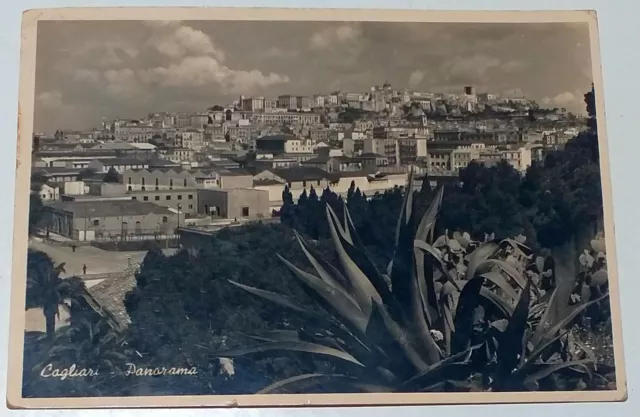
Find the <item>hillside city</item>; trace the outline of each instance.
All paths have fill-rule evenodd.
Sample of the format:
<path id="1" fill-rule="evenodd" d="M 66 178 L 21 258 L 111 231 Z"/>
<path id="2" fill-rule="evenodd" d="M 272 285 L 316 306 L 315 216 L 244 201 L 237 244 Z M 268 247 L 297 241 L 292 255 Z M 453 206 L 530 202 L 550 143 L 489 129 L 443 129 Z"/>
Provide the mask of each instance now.
<path id="1" fill-rule="evenodd" d="M 277 216 L 282 203 L 282 193 L 286 185 L 296 200 L 304 190 L 328 188 L 340 195 L 345 195 L 353 182 L 366 196 L 405 185 L 412 166 L 418 178 L 429 177 L 432 187 L 440 181 L 455 181 L 459 171 L 474 160 L 490 166 L 503 159 L 523 173 L 534 160 L 543 160 L 546 151 L 558 149 L 584 126 L 583 119 L 562 109 L 542 109 L 534 102 L 525 98 L 502 98 L 490 93 L 477 93 L 471 85 L 458 95 L 396 90 L 386 83 L 365 93 L 336 93 L 312 96 L 281 95 L 276 98 L 242 97 L 227 106 L 216 105 L 202 112 L 186 113 L 152 113 L 141 119 L 104 120 L 101 126 L 89 131 L 59 131 L 34 135 L 32 173 L 45 213 L 40 226 L 51 236 L 86 242 L 96 240 L 126 240 L 133 234 L 137 239 L 173 233 L 179 227 L 191 226 L 203 228 Z"/>

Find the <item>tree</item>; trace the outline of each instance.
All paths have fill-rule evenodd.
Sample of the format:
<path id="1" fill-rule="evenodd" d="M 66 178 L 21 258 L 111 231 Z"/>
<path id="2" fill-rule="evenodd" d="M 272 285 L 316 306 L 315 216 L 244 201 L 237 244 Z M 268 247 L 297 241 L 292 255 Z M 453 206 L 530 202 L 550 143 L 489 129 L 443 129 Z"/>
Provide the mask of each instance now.
<path id="1" fill-rule="evenodd" d="M 114 167 L 110 167 L 106 175 L 105 175 L 103 179 L 103 182 L 108 183 L 116 183 L 120 181 L 118 173 Z"/>
<path id="2" fill-rule="evenodd" d="M 297 244 L 292 229 L 280 224 L 256 224 L 221 230 L 207 242 L 203 242 L 196 251 L 184 250 L 169 258 L 157 251 L 149 253 L 142 263 L 135 288 L 126 298 L 125 303 L 131 322 L 129 330 L 129 345 L 143 356 L 138 361 L 145 366 L 166 366 L 168 360 L 175 366 L 197 366 L 198 372 L 196 377 L 150 381 L 150 388 L 173 394 L 212 394 L 245 393 L 266 383 L 275 376 L 284 377 L 294 375 L 299 372 L 314 372 L 321 368 L 322 362 L 311 361 L 303 355 L 292 355 L 282 360 L 234 360 L 235 375 L 224 375 L 217 361 L 212 360 L 221 349 L 249 346 L 254 342 L 251 337 L 267 330 L 274 324 L 282 325 L 289 329 L 296 329 L 302 324 L 302 318 L 291 318 L 284 309 L 267 302 L 258 302 L 227 280 L 234 280 L 244 285 L 256 286 L 265 290 L 282 292 L 313 310 L 318 307 L 297 284 L 277 255 L 285 255 L 298 265 L 304 265 L 305 255 Z M 331 247 L 323 241 L 319 241 L 311 250 L 322 254 L 333 262 L 337 261 Z"/>
<path id="3" fill-rule="evenodd" d="M 35 235 L 35 232 L 44 216 L 44 210 L 41 198 L 37 193 L 31 191 L 30 196 L 29 213 L 28 226 L 28 230 L 29 236 Z"/>
<path id="4" fill-rule="evenodd" d="M 81 182 L 82 181 L 86 179 L 94 177 L 96 175 L 96 171 L 95 170 L 90 168 L 85 168 L 87 169 L 84 169 L 78 173 L 78 178 Z"/>
<path id="5" fill-rule="evenodd" d="M 293 196 L 289 188 L 286 184 L 282 193 L 282 198 L 283 204 L 280 210 L 280 218 L 282 223 L 292 228 L 294 224 L 295 214 L 295 204 L 293 200 Z"/>
<path id="6" fill-rule="evenodd" d="M 84 291 L 84 283 L 80 278 L 74 277 L 63 279 L 59 276 L 64 270 L 64 263 L 55 266 L 47 254 L 37 251 L 29 250 L 27 258 L 27 284 L 26 309 L 41 307 L 45 318 L 46 336 L 50 340 L 54 337 L 56 316 L 59 316 L 59 309 L 61 305 L 66 306 L 72 305 Z"/>

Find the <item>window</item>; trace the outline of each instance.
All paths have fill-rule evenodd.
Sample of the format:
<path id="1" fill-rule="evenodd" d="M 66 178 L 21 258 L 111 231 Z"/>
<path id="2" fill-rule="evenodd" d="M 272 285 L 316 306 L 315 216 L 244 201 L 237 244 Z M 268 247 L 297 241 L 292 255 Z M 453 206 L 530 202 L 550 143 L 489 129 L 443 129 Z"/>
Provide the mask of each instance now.
<path id="1" fill-rule="evenodd" d="M 320 186 L 321 185 L 321 181 L 319 179 L 317 182 L 317 186 Z"/>
<path id="2" fill-rule="evenodd" d="M 166 223 L 164 224 L 168 223 L 168 218 L 167 216 L 163 216 L 162 219 L 162 223 Z"/>
<path id="3" fill-rule="evenodd" d="M 183 181 L 184 187 L 187 187 L 187 179 L 184 179 L 184 183 Z"/>
<path id="4" fill-rule="evenodd" d="M 303 188 L 306 188 L 306 181 L 302 181 Z"/>
<path id="5" fill-rule="evenodd" d="M 141 179 L 141 183 L 143 187 L 144 190 L 145 182 L 145 178 L 143 178 Z"/>
<path id="6" fill-rule="evenodd" d="M 173 188 L 173 179 L 170 179 L 170 188 Z"/>
<path id="7" fill-rule="evenodd" d="M 193 195 L 188 195 L 188 199 L 191 200 L 193 199 Z"/>
<path id="8" fill-rule="evenodd" d="M 128 179 L 128 183 L 129 185 L 132 184 L 132 179 L 130 176 Z"/>
<path id="9" fill-rule="evenodd" d="M 136 221 L 135 226 L 135 233 L 139 235 L 142 234 L 141 225 L 140 221 Z"/>
<path id="10" fill-rule="evenodd" d="M 142 191 L 145 191 L 146 189 L 143 185 L 141 188 Z"/>
<path id="11" fill-rule="evenodd" d="M 248 217 L 249 215 L 249 207 L 242 207 L 242 216 L 244 217 Z"/>
<path id="12" fill-rule="evenodd" d="M 188 207 L 189 209 L 193 209 L 193 205 L 191 203 Z"/>
<path id="13" fill-rule="evenodd" d="M 148 201 L 149 199 L 149 197 L 148 196 L 144 196 L 143 199 L 144 201 Z"/>
<path id="14" fill-rule="evenodd" d="M 93 220 L 93 226 L 99 226 L 99 220 L 95 219 L 97 220 Z"/>
<path id="15" fill-rule="evenodd" d="M 131 198 L 133 199 L 131 200 L 136 200 L 137 202 L 137 197 L 135 196 Z"/>
<path id="16" fill-rule="evenodd" d="M 160 196 L 155 196 L 155 201 L 159 201 L 160 200 Z"/>
<path id="17" fill-rule="evenodd" d="M 167 195 L 166 198 L 167 201 L 171 200 L 171 196 L 169 195 Z"/>
<path id="18" fill-rule="evenodd" d="M 178 195 L 177 198 L 178 200 L 182 200 L 182 195 Z"/>

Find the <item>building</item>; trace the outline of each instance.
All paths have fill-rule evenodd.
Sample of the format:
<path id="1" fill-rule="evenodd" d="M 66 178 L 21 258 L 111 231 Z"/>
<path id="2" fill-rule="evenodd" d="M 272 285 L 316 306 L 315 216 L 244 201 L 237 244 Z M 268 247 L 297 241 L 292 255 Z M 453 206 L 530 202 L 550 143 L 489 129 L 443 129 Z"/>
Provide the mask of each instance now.
<path id="1" fill-rule="evenodd" d="M 35 191 L 43 202 L 59 200 L 60 198 L 60 186 L 58 183 L 51 182 L 45 183 L 41 185 L 40 189 Z"/>
<path id="2" fill-rule="evenodd" d="M 427 137 L 407 137 L 405 138 L 368 138 L 363 141 L 363 151 L 367 154 L 377 154 L 387 158 L 389 164 L 398 166 L 415 164 L 419 160 L 428 158 L 427 147 Z"/>
<path id="3" fill-rule="evenodd" d="M 269 194 L 267 191 L 247 188 L 237 188 L 228 190 L 216 189 L 198 189 L 198 212 L 205 214 L 214 218 L 237 219 L 258 219 L 271 217 L 272 210 L 269 205 Z"/>
<path id="4" fill-rule="evenodd" d="M 71 181 L 77 181 L 83 168 L 50 167 L 41 168 L 37 167 L 32 169 L 32 176 L 35 175 L 41 176 L 46 182 L 63 183 Z"/>
<path id="5" fill-rule="evenodd" d="M 280 108 L 290 110 L 294 110 L 298 108 L 298 101 L 296 96 L 288 95 L 282 95 L 278 97 L 278 108 Z"/>
<path id="6" fill-rule="evenodd" d="M 308 139 L 301 138 L 291 135 L 273 135 L 269 136 L 264 136 L 255 140 L 255 148 L 256 152 L 265 152 L 273 154 L 271 155 L 288 154 L 313 154 L 313 141 Z"/>
<path id="7" fill-rule="evenodd" d="M 97 159 L 89 163 L 87 167 L 97 173 L 106 173 L 113 168 L 116 172 L 121 173 L 133 169 L 145 169 L 149 168 L 149 162 L 132 158 L 113 158 L 111 159 Z"/>
<path id="8" fill-rule="evenodd" d="M 216 143 L 222 143 L 226 142 L 226 136 L 227 131 L 224 124 L 218 124 L 216 125 L 209 125 L 204 129 L 203 138 L 204 145 L 210 145 Z"/>
<path id="9" fill-rule="evenodd" d="M 189 162 L 193 160 L 195 154 L 195 150 L 181 147 L 173 147 L 169 148 L 161 149 L 158 152 L 160 156 L 169 161 L 178 163 L 183 162 Z"/>
<path id="10" fill-rule="evenodd" d="M 256 112 L 257 111 L 263 111 L 264 109 L 265 101 L 264 97 L 257 97 L 255 98 L 242 98 L 240 104 L 241 108 L 246 111 Z"/>
<path id="11" fill-rule="evenodd" d="M 179 168 L 169 168 L 161 169 L 148 169 L 128 170 L 123 173 L 123 183 L 127 191 L 155 191 L 191 188 L 219 188 L 223 189 L 246 188 L 250 188 L 252 183 L 253 178 L 251 174 L 245 171 L 234 169 L 218 168 L 214 169 L 208 168 L 195 169 L 187 170 Z"/>
<path id="12" fill-rule="evenodd" d="M 317 125 L 321 123 L 322 117 L 320 114 L 307 112 L 297 112 L 293 113 L 285 112 L 274 112 L 270 113 L 264 112 L 266 113 L 253 113 L 251 116 L 251 122 L 257 124 L 275 125 L 292 124 Z"/>
<path id="13" fill-rule="evenodd" d="M 355 158 L 351 158 L 343 156 L 338 156 L 334 157 L 326 155 L 321 155 L 312 159 L 302 162 L 300 166 L 318 168 L 330 173 L 348 171 L 358 171 L 362 170 L 362 161 Z"/>
<path id="14" fill-rule="evenodd" d="M 196 129 L 190 128 L 182 131 L 178 134 L 182 141 L 178 141 L 180 146 L 181 147 L 196 151 L 200 151 L 204 146 L 204 129 Z"/>
<path id="15" fill-rule="evenodd" d="M 152 203 L 129 200 L 121 201 L 62 202 L 49 203 L 43 207 L 43 226 L 49 231 L 74 240 L 85 241 L 104 239 L 124 240 L 136 235 L 162 235 L 173 234 L 175 229 L 184 219 L 180 217 L 178 213 Z"/>
<path id="16" fill-rule="evenodd" d="M 299 96 L 297 97 L 296 98 L 296 105 L 298 109 L 309 110 L 315 107 L 315 100 L 311 97 L 303 96 Z"/>

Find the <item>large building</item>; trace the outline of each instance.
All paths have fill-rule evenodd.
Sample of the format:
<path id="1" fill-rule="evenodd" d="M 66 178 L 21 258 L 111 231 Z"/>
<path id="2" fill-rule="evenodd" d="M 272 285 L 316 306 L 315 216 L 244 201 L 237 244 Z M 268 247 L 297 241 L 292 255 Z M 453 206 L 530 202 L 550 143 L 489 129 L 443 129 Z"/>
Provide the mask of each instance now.
<path id="1" fill-rule="evenodd" d="M 251 116 L 251 122 L 259 124 L 269 124 L 273 125 L 292 124 L 316 125 L 321 123 L 321 115 L 316 113 L 304 112 L 295 112 L 291 113 L 287 112 L 268 112 L 263 113 L 253 113 Z"/>
<path id="2" fill-rule="evenodd" d="M 375 154 L 383 156 L 387 158 L 389 165 L 411 165 L 422 159 L 426 159 L 428 155 L 427 150 L 427 137 L 407 137 L 405 138 L 369 138 L 364 140 L 363 152 L 367 154 Z"/>
<path id="3" fill-rule="evenodd" d="M 162 235 L 173 234 L 175 229 L 182 220 L 179 214 L 167 208 L 150 203 L 130 200 L 112 200 L 110 201 L 69 202 L 56 202 L 45 205 L 43 209 L 44 213 L 41 226 L 46 230 L 74 240 L 83 241 L 90 241 L 98 239 L 127 239 L 131 235 Z"/>

